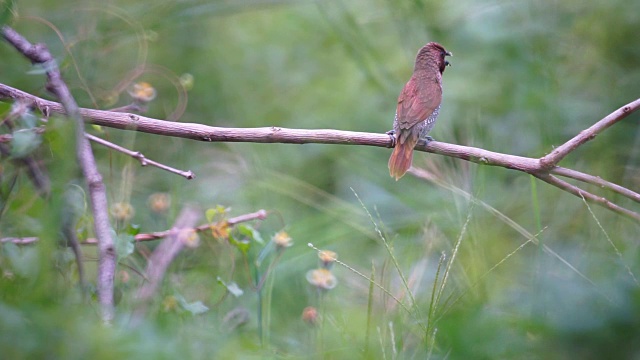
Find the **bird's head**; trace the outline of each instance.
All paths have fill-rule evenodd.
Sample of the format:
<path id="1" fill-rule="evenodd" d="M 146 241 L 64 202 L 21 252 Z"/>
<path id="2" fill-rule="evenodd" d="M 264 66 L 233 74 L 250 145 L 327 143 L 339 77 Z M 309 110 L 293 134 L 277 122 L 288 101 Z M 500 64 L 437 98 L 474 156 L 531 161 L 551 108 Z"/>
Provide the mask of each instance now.
<path id="1" fill-rule="evenodd" d="M 434 67 L 438 69 L 442 74 L 446 67 L 452 65 L 446 60 L 446 56 L 452 56 L 452 53 L 446 50 L 443 46 L 438 43 L 434 42 L 430 42 L 421 48 L 418 53 L 416 60 L 414 71 L 422 69 L 429 69 Z"/>

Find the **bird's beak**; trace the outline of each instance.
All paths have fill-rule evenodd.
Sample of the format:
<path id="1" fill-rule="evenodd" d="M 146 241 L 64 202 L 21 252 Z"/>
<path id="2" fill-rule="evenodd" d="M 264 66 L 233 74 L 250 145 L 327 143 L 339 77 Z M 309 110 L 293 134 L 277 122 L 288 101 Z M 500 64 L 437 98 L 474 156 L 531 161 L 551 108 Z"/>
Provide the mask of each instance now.
<path id="1" fill-rule="evenodd" d="M 454 55 L 450 52 L 448 51 L 444 53 L 446 54 L 444 55 L 448 56 L 452 56 Z"/>

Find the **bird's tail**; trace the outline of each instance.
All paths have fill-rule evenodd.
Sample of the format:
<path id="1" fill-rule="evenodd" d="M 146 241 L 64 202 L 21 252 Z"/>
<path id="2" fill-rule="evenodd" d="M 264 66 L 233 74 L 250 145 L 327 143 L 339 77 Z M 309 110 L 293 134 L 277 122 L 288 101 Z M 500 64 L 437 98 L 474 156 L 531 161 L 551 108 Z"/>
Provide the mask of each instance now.
<path id="1" fill-rule="evenodd" d="M 409 137 L 404 143 L 398 141 L 395 147 L 389 160 L 388 165 L 391 177 L 395 178 L 397 182 L 407 171 L 411 167 L 413 154 L 413 150 L 416 144 L 418 139 L 416 137 L 415 141 Z"/>

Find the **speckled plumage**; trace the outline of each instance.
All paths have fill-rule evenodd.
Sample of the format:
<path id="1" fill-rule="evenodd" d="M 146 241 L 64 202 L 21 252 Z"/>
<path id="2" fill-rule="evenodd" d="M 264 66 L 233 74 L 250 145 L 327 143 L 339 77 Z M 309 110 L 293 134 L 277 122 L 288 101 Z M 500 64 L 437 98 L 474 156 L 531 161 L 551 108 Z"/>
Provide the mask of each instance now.
<path id="1" fill-rule="evenodd" d="M 397 180 L 403 176 L 411 165 L 413 149 L 420 139 L 425 139 L 433 127 L 438 116 L 442 97 L 442 74 L 448 64 L 444 57 L 452 55 L 439 44 L 432 42 L 421 48 L 417 55 L 413 74 L 402 90 L 399 96 L 393 127 L 393 132 L 396 144 L 393 152 L 389 160 L 390 175 Z"/>

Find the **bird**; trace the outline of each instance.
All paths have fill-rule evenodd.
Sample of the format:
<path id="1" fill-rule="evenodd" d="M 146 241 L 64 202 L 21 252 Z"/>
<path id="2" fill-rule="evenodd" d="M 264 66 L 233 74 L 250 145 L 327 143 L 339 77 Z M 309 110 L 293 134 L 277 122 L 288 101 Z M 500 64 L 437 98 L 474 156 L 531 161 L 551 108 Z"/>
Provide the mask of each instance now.
<path id="1" fill-rule="evenodd" d="M 398 98 L 396 112 L 392 130 L 386 133 L 391 136 L 394 149 L 388 163 L 390 174 L 397 181 L 404 175 L 411 166 L 414 148 L 419 140 L 432 141 L 431 137 L 427 136 L 434 125 L 439 113 L 442 97 L 442 75 L 449 63 L 444 57 L 453 55 L 437 42 L 429 42 L 418 51 L 412 76 L 405 85 Z"/>

